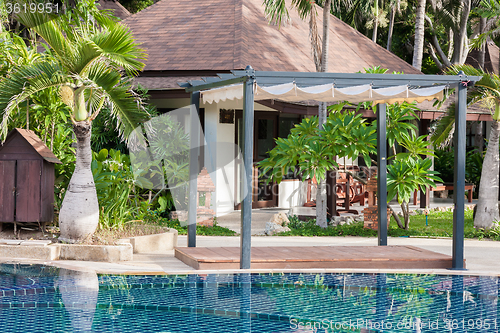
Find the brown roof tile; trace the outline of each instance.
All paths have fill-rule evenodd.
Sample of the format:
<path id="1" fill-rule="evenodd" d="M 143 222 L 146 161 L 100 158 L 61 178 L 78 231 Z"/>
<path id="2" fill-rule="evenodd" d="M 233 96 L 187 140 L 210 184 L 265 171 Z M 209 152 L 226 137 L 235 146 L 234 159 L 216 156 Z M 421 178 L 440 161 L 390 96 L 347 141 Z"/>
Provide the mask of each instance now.
<path id="1" fill-rule="evenodd" d="M 499 74 L 499 47 L 495 45 L 493 41 L 489 41 L 486 45 L 486 49 L 484 65 L 484 70 L 491 73 Z M 479 67 L 479 60 L 478 62 L 479 54 L 479 49 L 472 49 L 468 55 L 465 63 L 477 68 Z"/>
<path id="2" fill-rule="evenodd" d="M 149 53 L 145 71 L 174 71 L 223 70 L 244 69 L 248 64 L 257 70 L 280 71 L 315 71 L 310 45 L 308 23 L 300 19 L 294 9 L 290 11 L 291 23 L 279 28 L 268 23 L 265 17 L 262 0 L 196 0 L 184 1 L 162 0 L 123 21 L 131 28 L 134 36 Z M 392 71 L 399 71 L 408 74 L 421 73 L 404 61 L 361 34 L 335 17 L 330 15 L 329 72 L 357 72 L 369 67 L 379 65 Z M 322 16 L 318 14 L 318 26 L 322 27 Z"/>
<path id="3" fill-rule="evenodd" d="M 63 164 L 44 143 L 33 131 L 19 128 L 15 128 L 8 134 L 7 139 L 15 133 L 19 133 L 37 152 L 42 158 L 48 162 L 52 163 Z"/>
<path id="4" fill-rule="evenodd" d="M 132 14 L 116 0 L 100 0 L 95 3 L 96 4 L 100 10 L 108 10 L 112 12 L 114 16 L 119 18 L 123 20 L 128 17 Z"/>

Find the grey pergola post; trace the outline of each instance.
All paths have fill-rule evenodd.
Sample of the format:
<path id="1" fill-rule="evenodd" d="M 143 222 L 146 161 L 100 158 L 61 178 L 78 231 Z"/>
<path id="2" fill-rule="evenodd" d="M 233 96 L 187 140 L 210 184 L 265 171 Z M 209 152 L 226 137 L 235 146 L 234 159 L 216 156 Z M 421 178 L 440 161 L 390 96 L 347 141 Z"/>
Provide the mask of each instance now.
<path id="1" fill-rule="evenodd" d="M 246 66 L 247 79 L 243 84 L 243 120 L 244 124 L 243 129 L 243 163 L 244 169 L 242 173 L 242 187 L 246 192 L 242 199 L 241 222 L 240 251 L 240 269 L 249 269 L 251 265 L 251 240 L 252 198 L 253 145 L 254 135 L 254 91 L 255 73 L 251 66 Z"/>
<path id="2" fill-rule="evenodd" d="M 378 246 L 387 246 L 387 158 L 386 123 L 386 104 L 382 103 L 377 106 L 377 165 L 378 169 L 377 176 L 377 182 L 378 228 Z"/>
<path id="3" fill-rule="evenodd" d="M 454 161 L 454 203 L 453 226 L 453 239 L 452 262 L 452 269 L 459 270 L 464 270 L 464 225 L 465 183 L 465 168 L 466 146 L 466 124 L 467 102 L 467 83 L 463 82 L 458 84 L 456 95 L 455 129 L 454 136 L 454 146 L 455 150 Z M 458 74 L 463 76 L 463 71 Z"/>
<path id="4" fill-rule="evenodd" d="M 277 72 L 255 71 L 249 66 L 244 70 L 237 70 L 220 74 L 216 77 L 207 77 L 202 80 L 190 81 L 178 84 L 189 92 L 194 92 L 243 83 L 244 95 L 244 172 L 242 172 L 242 187 L 246 189 L 248 193 L 243 199 L 241 216 L 242 222 L 240 268 L 250 268 L 251 248 L 252 167 L 253 157 L 254 97 L 253 85 L 256 81 L 263 87 L 293 82 L 300 87 L 334 83 L 337 88 L 349 87 L 359 85 L 371 84 L 374 89 L 387 87 L 404 85 L 416 87 L 427 87 L 440 84 L 454 87 L 458 85 L 457 94 L 457 104 L 455 138 L 456 153 L 455 158 L 455 198 L 453 250 L 453 269 L 463 269 L 464 206 L 465 166 L 466 87 L 464 82 L 475 82 L 479 80 L 479 76 L 466 76 L 462 73 L 456 76 L 439 75 L 399 74 L 324 73 L 284 72 Z M 379 245 L 387 245 L 387 192 L 386 155 L 387 151 L 386 142 L 386 104 L 380 104 L 377 116 L 378 132 L 377 136 L 378 146 L 378 196 Z M 190 235 L 195 238 L 192 227 Z"/>
<path id="5" fill-rule="evenodd" d="M 188 212 L 188 247 L 196 247 L 196 229 L 197 207 L 197 193 L 198 157 L 200 137 L 199 129 L 196 125 L 199 120 L 199 107 L 200 91 L 195 91 L 191 93 L 190 122 L 190 130 L 189 134 L 190 142 L 189 165 L 189 189 Z"/>

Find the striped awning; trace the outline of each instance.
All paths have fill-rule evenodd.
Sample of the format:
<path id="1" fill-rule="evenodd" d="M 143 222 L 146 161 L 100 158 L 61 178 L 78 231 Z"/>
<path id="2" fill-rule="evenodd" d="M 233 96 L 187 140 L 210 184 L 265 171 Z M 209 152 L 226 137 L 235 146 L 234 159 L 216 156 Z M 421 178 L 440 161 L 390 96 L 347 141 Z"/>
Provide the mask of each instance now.
<path id="1" fill-rule="evenodd" d="M 295 102 L 309 100 L 314 100 L 322 102 L 336 102 L 347 101 L 352 103 L 369 102 L 379 103 L 412 102 L 421 102 L 425 100 L 442 99 L 446 85 L 438 85 L 422 88 L 410 89 L 409 85 L 403 85 L 373 89 L 371 84 L 360 85 L 340 88 L 336 88 L 334 83 L 304 87 L 299 87 L 293 82 L 278 85 L 262 87 L 256 84 L 254 88 L 254 100 L 260 100 L 277 99 L 289 102 Z M 243 99 L 243 84 L 236 84 L 219 88 L 215 88 L 201 92 L 201 98 L 204 103 L 216 103 L 227 100 Z"/>

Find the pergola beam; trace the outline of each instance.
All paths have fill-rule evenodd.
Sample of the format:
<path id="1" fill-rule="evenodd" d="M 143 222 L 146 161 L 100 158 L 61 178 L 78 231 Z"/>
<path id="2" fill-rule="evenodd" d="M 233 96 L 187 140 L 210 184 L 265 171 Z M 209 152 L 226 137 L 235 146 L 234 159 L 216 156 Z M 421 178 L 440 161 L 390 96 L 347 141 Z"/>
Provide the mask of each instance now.
<path id="1" fill-rule="evenodd" d="M 310 86 L 324 84 L 333 82 L 338 88 L 357 85 L 370 84 L 375 88 L 402 85 L 413 87 L 431 86 L 437 84 L 444 84 L 457 89 L 455 123 L 455 170 L 454 183 L 455 193 L 454 197 L 453 240 L 453 269 L 463 269 L 464 249 L 465 144 L 466 134 L 465 129 L 467 114 L 466 96 L 468 83 L 478 81 L 480 77 L 468 77 L 462 72 L 455 76 L 437 75 L 377 74 L 364 74 L 360 73 L 352 74 L 311 72 L 307 73 L 291 72 L 263 72 L 255 71 L 248 65 L 244 71 L 232 71 L 233 79 L 227 74 L 219 74 L 220 80 L 211 78 L 205 81 L 194 81 L 179 85 L 189 92 L 194 92 L 216 88 L 239 83 L 243 83 L 244 137 L 243 152 L 244 166 L 245 170 L 242 174 L 242 188 L 246 188 L 247 194 L 243 198 L 241 217 L 241 245 L 240 268 L 247 269 L 251 267 L 251 225 L 253 146 L 254 108 L 254 82 L 262 86 L 269 86 L 288 83 L 293 80 L 298 86 Z M 387 200 L 386 147 L 386 121 L 385 116 L 386 104 L 380 104 L 377 116 L 378 164 L 379 170 L 377 183 L 379 196 L 378 205 L 378 245 L 387 245 L 387 215 L 386 204 Z"/>
<path id="2" fill-rule="evenodd" d="M 468 77 L 464 74 L 455 76 L 449 75 L 429 75 L 407 74 L 375 74 L 353 73 L 329 73 L 317 72 L 313 73 L 301 72 L 278 72 L 256 71 L 256 81 L 260 86 L 264 86 L 281 84 L 293 81 L 299 86 L 308 86 L 319 85 L 333 82 L 338 87 L 344 87 L 368 84 L 372 84 L 374 88 L 403 85 L 408 85 L 412 87 L 432 86 L 437 84 L 444 85 L 448 85 L 455 88 L 459 82 L 470 80 L 473 81 L 480 79 L 477 77 Z M 245 75 L 245 71 L 231 71 L 236 76 L 241 76 Z"/>

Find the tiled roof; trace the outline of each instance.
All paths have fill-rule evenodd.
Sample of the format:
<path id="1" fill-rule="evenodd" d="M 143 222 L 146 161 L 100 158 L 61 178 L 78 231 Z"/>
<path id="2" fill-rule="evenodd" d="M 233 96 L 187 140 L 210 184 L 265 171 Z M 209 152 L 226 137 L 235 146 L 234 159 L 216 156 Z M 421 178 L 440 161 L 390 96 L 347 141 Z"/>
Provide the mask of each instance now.
<path id="1" fill-rule="evenodd" d="M 100 0 L 96 2 L 98 9 L 103 10 L 109 10 L 113 12 L 113 15 L 123 20 L 128 17 L 132 14 L 116 0 Z"/>
<path id="2" fill-rule="evenodd" d="M 243 69 L 249 64 L 256 70 L 279 71 L 315 71 L 309 38 L 308 22 L 301 20 L 295 10 L 290 10 L 291 23 L 279 28 L 266 22 L 262 0 L 162 0 L 122 21 L 132 29 L 133 34 L 147 51 L 148 55 L 145 71 L 167 71 L 222 70 Z M 329 72 L 353 73 L 375 65 L 408 74 L 421 73 L 410 65 L 332 15 L 330 21 Z M 322 28 L 322 15 L 318 15 L 318 27 Z"/>
<path id="3" fill-rule="evenodd" d="M 158 77 L 143 77 L 139 76 L 134 78 L 134 88 L 139 84 L 149 90 L 158 90 L 175 89 L 179 89 L 178 83 L 181 83 L 189 81 L 201 80 L 203 78 L 200 76 L 180 76 Z M 204 75 L 203 77 L 208 77 Z"/>
<path id="4" fill-rule="evenodd" d="M 499 73 L 499 47 L 495 45 L 491 40 L 486 43 L 486 48 L 484 66 L 484 70 L 490 73 L 494 73 L 498 75 Z M 478 62 L 479 54 L 479 49 L 472 49 L 469 53 L 466 60 L 466 64 L 468 64 L 476 68 L 480 67 L 479 66 L 479 60 Z"/>
<path id="5" fill-rule="evenodd" d="M 52 163 L 63 164 L 44 143 L 33 131 L 19 128 L 15 128 L 7 135 L 6 141 L 13 135 L 17 132 L 19 134 L 31 145 L 42 158 L 48 162 Z"/>

